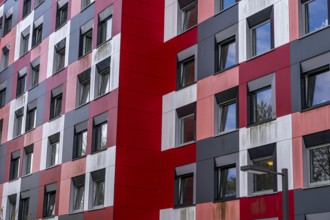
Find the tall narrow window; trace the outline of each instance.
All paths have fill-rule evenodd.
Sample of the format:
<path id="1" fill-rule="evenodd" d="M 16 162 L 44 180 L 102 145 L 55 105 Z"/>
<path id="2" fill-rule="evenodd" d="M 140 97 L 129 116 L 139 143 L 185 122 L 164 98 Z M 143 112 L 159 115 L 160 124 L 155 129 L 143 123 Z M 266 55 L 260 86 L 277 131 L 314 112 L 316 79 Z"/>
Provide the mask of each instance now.
<path id="1" fill-rule="evenodd" d="M 5 219 L 14 220 L 16 219 L 16 207 L 17 195 L 15 194 L 8 196 L 8 201 L 7 214 L 7 218 Z"/>
<path id="2" fill-rule="evenodd" d="M 68 16 L 68 1 L 66 0 L 60 0 L 57 2 L 57 6 L 56 23 L 56 29 L 60 28 L 61 27 L 67 22 Z"/>
<path id="3" fill-rule="evenodd" d="M 78 158 L 83 156 L 86 155 L 87 143 L 87 121 L 86 121 L 76 125 L 75 126 L 74 142 L 73 159 Z"/>
<path id="4" fill-rule="evenodd" d="M 181 108 L 177 109 L 178 123 L 178 146 L 182 145 L 195 141 L 196 126 L 195 119 L 196 121 L 195 116 L 196 108 L 195 103 L 193 103 L 188 105 Z"/>
<path id="5" fill-rule="evenodd" d="M 23 107 L 22 108 L 18 110 L 15 112 L 14 129 L 13 135 L 14 137 L 18 136 L 22 134 L 23 117 L 24 112 Z"/>
<path id="6" fill-rule="evenodd" d="M 219 106 L 219 117 L 220 121 L 219 128 L 219 132 L 223 132 L 235 129 L 237 128 L 237 124 L 236 117 L 237 117 L 236 100 L 231 100 L 225 103 L 221 103 Z"/>
<path id="7" fill-rule="evenodd" d="M 252 38 L 253 52 L 252 50 L 253 56 L 256 56 L 266 52 L 272 49 L 273 48 L 272 44 L 272 40 L 271 25 L 270 20 L 269 20 L 259 24 L 252 28 Z"/>
<path id="8" fill-rule="evenodd" d="M 34 23 L 33 26 L 33 30 L 32 45 L 33 47 L 41 43 L 42 39 L 43 23 L 43 16 L 39 17 Z"/>
<path id="9" fill-rule="evenodd" d="M 93 30 L 94 20 L 92 19 L 85 24 L 80 27 L 80 42 L 79 55 L 82 56 L 92 51 L 92 40 Z"/>
<path id="10" fill-rule="evenodd" d="M 55 216 L 56 197 L 56 184 L 51 184 L 46 186 L 45 187 L 44 201 L 43 210 L 43 217 L 51 217 Z"/>
<path id="11" fill-rule="evenodd" d="M 89 102 L 90 98 L 90 69 L 89 69 L 78 75 L 77 84 L 77 106 L 79 106 L 88 102 Z"/>
<path id="12" fill-rule="evenodd" d="M 65 65 L 65 56 L 66 42 L 66 38 L 65 38 L 55 45 L 54 56 L 54 60 L 53 73 L 56 73 L 63 69 Z"/>
<path id="13" fill-rule="evenodd" d="M 21 195 L 20 203 L 19 208 L 19 219 L 22 220 L 29 220 L 29 208 L 30 200 L 29 193 L 28 191 L 26 192 L 22 192 Z"/>
<path id="14" fill-rule="evenodd" d="M 272 119 L 273 111 L 272 90 L 271 86 L 267 86 L 269 87 L 262 88 L 258 90 L 251 92 L 250 95 L 251 116 L 252 121 L 251 122 L 252 124 L 266 121 Z"/>
<path id="15" fill-rule="evenodd" d="M 26 123 L 26 131 L 28 131 L 36 127 L 37 105 L 37 100 L 34 101 L 28 104 L 27 108 Z"/>
<path id="16" fill-rule="evenodd" d="M 8 12 L 10 13 L 6 13 L 4 24 L 3 36 L 4 36 L 11 31 L 12 25 L 12 14 L 13 8 L 11 8 L 11 10 L 10 8 Z"/>
<path id="17" fill-rule="evenodd" d="M 4 88 L 0 90 L 0 107 L 1 109 L 4 105 L 5 107 L 6 101 L 6 88 Z"/>
<path id="18" fill-rule="evenodd" d="M 17 82 L 16 97 L 18 97 L 22 95 L 26 90 L 26 76 L 27 68 L 25 67 L 19 71 L 18 74 Z"/>
<path id="19" fill-rule="evenodd" d="M 227 166 L 218 168 L 217 172 L 218 176 L 217 174 L 218 179 L 217 198 L 219 200 L 227 199 L 236 198 L 236 169 L 235 165 L 230 165 L 232 166 Z"/>
<path id="20" fill-rule="evenodd" d="M 323 145 L 310 148 L 309 149 L 308 151 L 310 164 L 309 163 L 310 169 L 310 179 L 309 181 L 311 184 L 329 182 L 330 180 L 330 159 L 329 161 L 330 155 L 330 146 L 326 144 L 327 145 Z"/>
<path id="21" fill-rule="evenodd" d="M 27 175 L 32 173 L 33 151 L 33 147 L 34 149 L 33 145 L 29 145 L 31 146 L 28 146 L 24 148 L 23 163 L 23 175 Z"/>
<path id="22" fill-rule="evenodd" d="M 30 15 L 31 9 L 31 0 L 24 0 L 23 5 L 23 18 L 25 18 L 29 13 Z"/>
<path id="23" fill-rule="evenodd" d="M 2 144 L 3 130 L 3 119 L 1 119 L 0 122 L 0 144 Z"/>
<path id="24" fill-rule="evenodd" d="M 194 185 L 194 178 L 193 174 L 186 174 L 188 175 L 183 175 L 178 177 L 177 185 L 178 189 L 177 192 L 178 192 L 177 196 L 178 206 L 189 206 L 193 205 L 193 197 L 194 191 L 193 193 Z"/>
<path id="25" fill-rule="evenodd" d="M 96 171 L 95 171 L 91 173 L 92 181 L 92 208 L 94 208 L 99 207 L 104 205 L 105 187 L 105 169 L 100 170 Z"/>
<path id="26" fill-rule="evenodd" d="M 19 174 L 19 170 L 20 156 L 20 152 L 19 150 L 14 152 L 11 155 L 10 172 L 9 180 L 13 180 L 18 178 Z"/>
<path id="27" fill-rule="evenodd" d="M 25 55 L 28 51 L 29 50 L 29 46 L 30 32 L 30 27 L 26 28 L 21 34 L 21 39 L 20 56 L 21 56 Z"/>
<path id="28" fill-rule="evenodd" d="M 62 112 L 62 85 L 52 90 L 51 98 L 50 115 L 50 120 L 52 119 L 60 116 Z"/>
<path id="29" fill-rule="evenodd" d="M 236 43 L 235 38 L 231 38 L 227 40 L 219 43 L 218 46 L 218 70 L 221 71 L 222 71 L 231 67 L 237 64 L 236 47 Z"/>
<path id="30" fill-rule="evenodd" d="M 96 97 L 98 97 L 105 94 L 110 91 L 110 58 L 107 58 L 96 65 L 97 74 L 96 75 Z"/>
<path id="31" fill-rule="evenodd" d="M 302 0 L 303 3 L 304 23 L 305 34 L 312 32 L 327 26 L 329 17 L 328 10 L 328 0 Z"/>
<path id="32" fill-rule="evenodd" d="M 48 166 L 46 167 L 51 167 L 57 165 L 59 162 L 59 148 L 60 134 L 58 133 L 49 137 L 48 140 L 49 141 L 47 154 L 48 164 L 47 162 Z"/>
<path id="33" fill-rule="evenodd" d="M 95 117 L 94 116 L 93 123 L 94 121 L 93 130 L 93 143 L 92 152 L 100 151 L 101 150 L 106 149 L 107 145 L 107 130 L 108 126 L 107 121 L 108 114 L 106 113 L 104 113 Z"/>
<path id="34" fill-rule="evenodd" d="M 9 45 L 6 45 L 2 50 L 2 70 L 6 69 L 8 67 L 9 63 Z"/>
<path id="35" fill-rule="evenodd" d="M 112 6 L 110 6 L 99 14 L 98 19 L 99 19 L 98 22 L 98 44 L 96 45 L 99 45 L 109 40 L 112 36 Z"/>
<path id="36" fill-rule="evenodd" d="M 71 195 L 73 196 L 72 201 L 72 210 L 73 212 L 82 211 L 84 207 L 84 203 L 85 185 L 85 175 L 80 175 L 82 176 L 79 176 L 72 178 L 72 181 L 73 191 Z"/>
<path id="37" fill-rule="evenodd" d="M 35 59 L 32 63 L 31 61 L 30 81 L 30 88 L 32 88 L 38 85 L 39 83 L 39 76 L 40 66 L 39 61 L 40 63 L 40 58 Z"/>
<path id="38" fill-rule="evenodd" d="M 190 85 L 195 82 L 195 58 L 193 57 L 191 57 L 185 60 L 180 63 L 180 80 L 179 87 L 182 88 L 187 86 Z"/>
<path id="39" fill-rule="evenodd" d="M 179 15 L 180 18 L 181 16 L 181 24 L 179 24 L 179 27 L 181 27 L 181 30 L 178 31 L 183 32 L 189 29 L 197 24 L 197 2 L 195 1 L 189 1 L 188 5 L 186 2 L 188 1 L 179 1 L 180 10 Z"/>

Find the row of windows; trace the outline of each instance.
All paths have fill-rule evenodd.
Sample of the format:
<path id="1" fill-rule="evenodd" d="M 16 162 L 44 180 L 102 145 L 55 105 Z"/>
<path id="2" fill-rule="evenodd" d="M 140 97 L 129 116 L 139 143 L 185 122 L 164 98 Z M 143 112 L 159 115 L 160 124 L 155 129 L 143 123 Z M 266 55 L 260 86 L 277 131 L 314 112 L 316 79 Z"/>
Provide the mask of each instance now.
<path id="1" fill-rule="evenodd" d="M 102 169 L 92 172 L 91 173 L 89 193 L 88 209 L 95 209 L 100 208 L 104 206 L 105 190 L 105 184 L 106 180 L 105 169 Z M 8 196 L 7 209 L 7 215 L 6 219 L 17 219 L 16 206 L 19 205 L 18 212 L 18 219 L 27 220 L 31 218 L 30 205 L 31 198 L 30 191 L 25 191 L 20 194 L 19 199 L 19 204 L 17 201 L 17 196 L 16 194 Z M 70 202 L 70 213 L 80 212 L 84 210 L 85 196 L 85 174 L 80 176 L 74 177 L 71 179 Z M 43 209 L 43 217 L 45 218 L 54 217 L 55 215 L 57 191 L 57 185 L 58 184 L 55 183 L 44 186 Z"/>

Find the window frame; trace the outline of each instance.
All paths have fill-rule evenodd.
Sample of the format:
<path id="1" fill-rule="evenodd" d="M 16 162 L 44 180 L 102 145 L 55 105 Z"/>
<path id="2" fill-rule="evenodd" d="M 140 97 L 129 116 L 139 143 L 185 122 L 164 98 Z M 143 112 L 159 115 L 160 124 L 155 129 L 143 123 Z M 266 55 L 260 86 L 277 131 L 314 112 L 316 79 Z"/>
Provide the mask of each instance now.
<path id="1" fill-rule="evenodd" d="M 237 44 L 236 37 L 235 35 L 222 41 L 217 43 L 217 47 L 216 52 L 217 52 L 216 61 L 216 72 L 223 72 L 234 67 L 238 65 L 238 49 Z M 227 50 L 227 54 L 225 58 L 224 57 L 222 53 L 223 51 L 224 46 L 230 47 L 228 46 L 234 43 L 235 45 L 235 64 L 225 67 L 226 61 L 228 57 L 228 48 Z M 224 59 L 226 60 L 223 60 Z"/>
<path id="2" fill-rule="evenodd" d="M 330 176 L 329 174 L 329 179 L 324 181 L 320 181 L 312 182 L 311 180 L 312 176 L 312 172 L 311 163 L 312 162 L 311 155 L 311 151 L 315 149 L 327 147 L 330 147 L 330 145 L 329 143 L 325 143 L 323 144 L 317 145 L 306 148 L 307 160 L 307 167 L 308 175 L 307 173 L 308 180 L 307 182 L 309 187 L 314 187 L 326 185 L 330 185 Z"/>
<path id="3" fill-rule="evenodd" d="M 31 89 L 39 85 L 39 81 L 40 69 L 40 64 L 38 64 L 35 66 L 34 67 L 31 63 L 30 80 L 29 78 L 30 82 L 30 89 Z M 34 80 L 35 78 L 35 82 Z"/>
<path id="4" fill-rule="evenodd" d="M 26 176 L 32 174 L 33 166 L 33 154 L 34 146 L 32 145 L 25 147 L 23 151 L 23 161 L 22 176 Z"/>
<path id="5" fill-rule="evenodd" d="M 271 94 L 273 92 L 272 89 L 271 85 L 258 89 L 250 92 L 249 93 L 249 103 L 250 109 L 249 107 L 250 113 L 250 124 L 256 124 L 254 125 L 265 123 L 270 121 L 273 120 L 273 116 L 272 116 L 269 118 L 259 121 L 257 120 L 257 116 L 256 112 L 257 110 L 255 104 L 256 103 L 258 102 L 257 95 L 259 93 L 266 91 L 270 89 Z M 273 97 L 271 97 L 272 105 L 272 113 L 270 114 L 273 114 Z"/>
<path id="6" fill-rule="evenodd" d="M 189 164 L 178 167 L 175 168 L 174 188 L 174 208 L 181 208 L 193 206 L 196 204 L 196 185 L 197 187 L 196 180 L 196 163 L 191 163 L 193 164 Z M 193 183 L 192 190 L 192 203 L 190 204 L 180 204 L 180 192 L 179 185 L 183 182 L 179 180 L 182 177 L 191 177 L 192 175 L 193 180 L 192 185 Z"/>
<path id="7" fill-rule="evenodd" d="M 59 72 L 64 69 L 66 65 L 65 66 L 66 52 L 66 38 L 64 38 L 64 39 L 57 43 L 54 47 L 54 55 L 53 70 L 53 74 L 55 74 Z"/>
<path id="8" fill-rule="evenodd" d="M 57 118 L 61 117 L 62 113 L 63 103 L 63 98 L 62 85 L 52 90 L 51 94 L 50 107 L 50 113 L 49 120 L 53 120 Z M 57 112 L 58 111 L 60 112 Z"/>
<path id="9" fill-rule="evenodd" d="M 216 129 L 217 134 L 222 134 L 234 131 L 238 129 L 238 102 L 236 96 L 235 98 L 227 100 L 223 102 L 217 103 L 218 108 L 217 111 L 218 109 L 217 131 Z M 236 124 L 235 128 L 234 128 L 227 130 L 225 129 L 225 125 L 223 125 L 223 119 L 222 115 L 223 113 L 223 109 L 225 106 L 229 106 L 233 104 L 235 104 L 235 117 L 236 115 L 235 122 L 236 120 L 235 126 Z M 227 122 L 228 116 L 228 115 L 227 115 L 226 120 Z M 220 128 L 224 127 L 224 129 L 223 130 Z"/>
<path id="10" fill-rule="evenodd" d="M 18 219 L 23 220 L 27 220 L 29 219 L 28 215 L 29 216 L 30 198 L 29 196 L 24 196 L 23 198 L 23 194 L 26 192 L 22 192 L 24 193 L 21 193 L 21 197 L 19 203 L 19 209 L 18 213 L 19 217 Z M 27 200 L 27 204 L 26 206 L 26 202 Z M 24 213 L 24 211 L 26 212 L 28 213 Z"/>
<path id="11" fill-rule="evenodd" d="M 62 5 L 59 4 L 59 0 L 57 3 L 56 18 L 56 24 L 55 29 L 57 30 L 64 26 L 67 23 L 69 14 L 68 5 L 68 1 L 64 1 L 66 2 Z M 66 15 L 65 16 L 65 17 L 62 16 Z"/>
<path id="12" fill-rule="evenodd" d="M 196 141 L 196 115 L 195 113 L 191 113 L 191 114 L 186 115 L 177 119 L 179 119 L 179 145 L 181 146 L 186 145 L 190 143 L 192 143 Z M 185 133 L 183 124 L 183 120 L 187 118 L 191 118 L 189 117 L 193 117 L 195 129 L 194 127 L 194 139 L 190 141 L 185 142 L 184 139 L 183 141 L 185 135 L 183 134 Z"/>
<path id="13" fill-rule="evenodd" d="M 9 49 L 9 45 L 6 45 L 6 46 L 2 48 L 2 58 L 1 63 L 2 67 L 2 71 L 6 69 L 7 67 L 8 69 L 9 63 L 9 54 L 10 50 Z"/>
<path id="14" fill-rule="evenodd" d="M 274 36 L 273 27 L 273 23 L 271 19 L 268 19 L 255 25 L 251 27 L 250 28 L 252 43 L 251 42 L 252 48 L 252 58 L 260 56 L 274 49 Z M 262 53 L 257 54 L 257 43 L 258 45 L 256 34 L 256 30 L 267 23 L 269 23 L 270 27 L 270 45 L 270 49 L 266 51 L 260 52 Z"/>
<path id="15" fill-rule="evenodd" d="M 0 108 L 3 108 L 6 104 L 6 87 L 5 87 L 1 89 L 0 92 Z"/>
<path id="16" fill-rule="evenodd" d="M 18 150 L 16 151 L 11 153 L 10 168 L 9 177 L 9 181 L 13 181 L 19 178 L 20 174 L 20 150 Z"/>
<path id="17" fill-rule="evenodd" d="M 15 111 L 14 129 L 13 136 L 13 137 L 17 137 L 21 135 L 23 132 L 23 122 L 24 112 L 23 107 Z"/>
<path id="18" fill-rule="evenodd" d="M 224 201 L 236 199 L 238 195 L 237 189 L 238 181 L 237 168 L 236 163 L 232 163 L 234 164 L 229 164 L 221 166 L 216 167 L 216 201 Z M 221 179 L 222 173 L 224 169 L 235 169 L 235 195 L 229 196 L 223 196 L 222 193 L 223 183 Z"/>
<path id="19" fill-rule="evenodd" d="M 22 33 L 21 36 L 20 54 L 20 57 L 24 56 L 27 52 L 28 54 L 29 48 L 29 41 L 30 37 L 30 33 L 29 31 L 26 33 Z M 29 30 L 29 27 L 28 28 Z"/>
<path id="20" fill-rule="evenodd" d="M 38 45 L 42 42 L 42 37 L 43 27 L 43 23 L 39 24 L 38 26 L 34 25 L 33 30 L 32 43 L 32 47 L 36 47 Z"/>
<path id="21" fill-rule="evenodd" d="M 106 190 L 106 169 L 104 168 L 102 169 L 91 172 L 90 183 L 90 205 L 89 204 L 90 209 L 97 209 L 102 208 L 105 206 Z M 96 193 L 98 184 L 100 184 L 103 183 L 103 195 L 100 195 L 103 200 L 103 204 L 95 204 L 96 197 Z"/>
<path id="22" fill-rule="evenodd" d="M 74 130 L 74 146 L 72 154 L 72 159 L 78 159 L 82 157 L 86 156 L 87 152 L 88 140 L 88 126 L 87 121 L 85 121 L 75 125 Z M 86 145 L 83 154 L 83 141 L 78 141 L 78 137 L 79 139 L 81 137 L 82 139 L 86 138 L 85 143 Z M 81 143 L 81 146 L 78 144 Z M 79 153 L 80 151 L 80 155 Z"/>
<path id="23" fill-rule="evenodd" d="M 215 0 L 215 14 L 220 13 L 234 6 L 237 2 L 237 0 L 234 0 L 234 3 L 225 8 L 224 7 L 224 1 L 226 0 Z"/>
<path id="24" fill-rule="evenodd" d="M 46 168 L 51 168 L 56 166 L 59 165 L 60 161 L 59 160 L 60 142 L 60 133 L 56 133 L 48 137 L 47 150 L 47 158 Z M 55 152 L 54 150 L 55 147 Z"/>
<path id="25" fill-rule="evenodd" d="M 70 207 L 71 213 L 75 213 L 82 212 L 84 211 L 85 195 L 86 191 L 85 182 L 85 174 L 82 175 L 73 177 L 72 179 L 71 177 L 71 192 Z M 81 198 L 83 200 L 79 202 L 83 203 L 82 204 L 82 208 L 78 209 L 76 209 L 76 202 L 77 189 L 81 189 L 83 186 L 83 190 Z"/>
<path id="26" fill-rule="evenodd" d="M 8 17 L 6 14 L 4 24 L 3 34 L 3 37 L 9 33 L 11 31 L 12 27 L 12 17 L 13 17 L 11 13 Z"/>
<path id="27" fill-rule="evenodd" d="M 111 5 L 98 14 L 98 20 L 97 39 L 97 47 L 107 42 L 112 39 L 113 35 L 112 29 L 113 27 L 113 16 L 112 18 L 113 12 L 112 5 Z M 104 30 L 105 28 L 105 32 Z"/>
<path id="28" fill-rule="evenodd" d="M 110 63 L 111 65 L 111 61 L 110 57 L 109 57 L 105 59 L 96 64 L 95 72 L 96 70 L 95 79 L 94 98 L 97 98 L 107 94 L 111 91 L 111 68 Z M 106 84 L 103 83 L 107 82 L 106 83 Z M 102 89 L 103 87 L 104 91 Z"/>
<path id="29" fill-rule="evenodd" d="M 180 147 L 183 146 L 196 142 L 196 104 L 195 102 L 182 107 L 176 109 L 176 147 Z M 193 116 L 194 118 L 194 136 L 193 140 L 185 142 L 184 141 L 184 137 L 183 135 L 184 133 L 182 129 L 182 120 Z"/>
<path id="30" fill-rule="evenodd" d="M 178 89 L 182 89 L 187 87 L 196 83 L 196 60 L 194 55 L 193 55 L 181 61 L 179 61 L 179 70 L 178 85 Z M 193 78 L 194 78 L 193 82 L 187 83 L 185 79 L 186 77 L 185 72 L 186 74 L 185 68 L 187 68 L 186 65 L 191 62 L 192 61 L 193 61 L 194 69 L 193 74 Z M 193 73 L 188 73 L 189 75 Z"/>
<path id="31" fill-rule="evenodd" d="M 48 218 L 56 216 L 56 212 L 55 214 L 56 208 L 56 198 L 57 194 L 56 189 L 56 184 L 51 184 L 46 186 L 45 187 L 44 195 L 43 208 L 43 216 L 44 218 Z M 52 210 L 49 209 L 51 208 L 50 205 L 52 205 L 52 204 L 48 202 L 52 197 L 53 195 L 55 197 L 53 206 L 52 213 L 48 213 Z"/>
<path id="32" fill-rule="evenodd" d="M 8 196 L 7 209 L 7 215 L 6 213 L 7 219 L 11 220 L 15 220 L 16 219 L 16 215 L 17 199 L 17 194 L 13 194 Z"/>
<path id="33" fill-rule="evenodd" d="M 35 128 L 36 128 L 37 122 L 37 100 L 30 102 L 27 107 L 26 121 L 26 125 L 25 130 L 26 132 L 31 130 Z"/>
<path id="34" fill-rule="evenodd" d="M 23 8 L 22 15 L 23 19 L 25 18 L 31 13 L 32 9 L 32 1 L 30 0 L 24 0 L 23 3 Z"/>
<path id="35" fill-rule="evenodd" d="M 103 138 L 107 139 L 108 126 L 108 122 L 106 121 L 96 125 L 94 123 L 93 130 L 93 144 L 92 153 L 99 152 L 104 150 L 107 149 L 107 143 L 104 144 L 106 145 L 102 147 L 102 140 Z M 103 126 L 104 126 L 106 127 L 105 132 L 106 130 L 106 135 L 104 138 L 103 133 Z M 101 132 L 100 136 L 100 140 L 98 140 L 99 134 L 99 132 Z"/>
<path id="36" fill-rule="evenodd" d="M 181 1 L 179 0 L 179 4 L 178 9 L 179 7 L 178 18 L 178 33 L 180 34 L 185 32 L 197 26 L 198 24 L 198 4 L 197 0 L 183 1 Z M 191 8 L 193 11 L 195 8 L 196 12 L 196 17 L 192 19 L 197 20 L 194 22 L 196 23 L 191 26 L 187 25 L 187 27 L 185 27 L 186 15 L 189 13 L 187 12 L 191 12 Z M 189 19 L 188 20 L 189 22 Z"/>
<path id="37" fill-rule="evenodd" d="M 26 89 L 26 80 L 27 82 L 26 78 L 27 78 L 26 70 L 22 73 L 18 73 L 17 82 L 16 94 L 16 98 L 20 97 L 21 96 L 25 93 Z M 22 81 L 24 82 L 21 82 Z"/>
<path id="38" fill-rule="evenodd" d="M 46 0 L 35 0 L 35 7 L 33 8 L 36 8 L 44 2 Z"/>

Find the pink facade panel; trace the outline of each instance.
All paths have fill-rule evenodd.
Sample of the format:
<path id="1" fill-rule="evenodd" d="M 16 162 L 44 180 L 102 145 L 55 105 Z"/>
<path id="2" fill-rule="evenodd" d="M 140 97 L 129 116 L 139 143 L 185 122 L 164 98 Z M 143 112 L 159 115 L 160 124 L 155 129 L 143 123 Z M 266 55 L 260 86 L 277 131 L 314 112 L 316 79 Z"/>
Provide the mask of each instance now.
<path id="1" fill-rule="evenodd" d="M 299 0 L 290 0 L 288 1 L 289 5 L 289 18 L 290 36 L 290 41 L 296 40 L 299 36 Z"/>
<path id="2" fill-rule="evenodd" d="M 196 220 L 239 220 L 240 218 L 240 201 L 238 200 L 233 200 L 235 201 L 231 201 L 219 203 L 204 203 L 196 205 Z"/>
<path id="3" fill-rule="evenodd" d="M 200 23 L 206 20 L 214 15 L 214 0 L 205 0 L 203 1 L 198 1 L 198 23 Z"/>
<path id="4" fill-rule="evenodd" d="M 210 137 L 214 135 L 214 113 L 215 105 L 214 100 L 215 100 L 214 96 L 210 96 L 208 97 L 197 101 L 197 111 L 196 122 L 197 120 L 196 127 L 196 137 L 197 141 L 203 139 Z"/>

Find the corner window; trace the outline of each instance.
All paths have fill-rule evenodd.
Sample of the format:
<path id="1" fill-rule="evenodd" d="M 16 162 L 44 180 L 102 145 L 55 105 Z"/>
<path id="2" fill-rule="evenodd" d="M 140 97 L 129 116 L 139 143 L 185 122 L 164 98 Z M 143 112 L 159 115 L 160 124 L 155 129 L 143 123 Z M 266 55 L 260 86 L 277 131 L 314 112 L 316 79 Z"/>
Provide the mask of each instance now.
<path id="1" fill-rule="evenodd" d="M 81 0 L 81 10 L 82 10 L 91 4 L 91 0 Z"/>
<path id="2" fill-rule="evenodd" d="M 16 93 L 16 97 L 18 97 L 22 95 L 26 90 L 26 67 L 25 67 L 18 72 L 17 86 Z"/>
<path id="3" fill-rule="evenodd" d="M 77 82 L 77 106 L 79 106 L 89 102 L 90 98 L 90 69 L 89 69 L 78 75 Z"/>
<path id="4" fill-rule="evenodd" d="M 272 100 L 272 90 L 271 86 L 268 86 L 252 92 L 250 92 L 250 98 L 251 118 L 251 124 L 259 123 L 267 121 L 271 119 L 272 119 L 272 115 L 273 109 L 272 105 L 273 101 Z"/>
<path id="5" fill-rule="evenodd" d="M 93 29 L 93 25 L 94 21 L 92 20 L 90 20 L 90 21 L 83 25 L 80 29 L 80 42 L 79 55 L 82 56 L 83 56 L 88 53 L 92 51 L 92 41 Z"/>
<path id="6" fill-rule="evenodd" d="M 112 6 L 110 6 L 99 14 L 98 19 L 98 41 L 97 45 L 99 45 L 111 39 L 112 35 Z"/>
<path id="7" fill-rule="evenodd" d="M 29 13 L 30 15 L 31 9 L 31 0 L 24 0 L 23 5 L 23 18 L 25 18 Z"/>
<path id="8" fill-rule="evenodd" d="M 63 69 L 65 65 L 65 56 L 66 42 L 66 38 L 65 38 L 55 45 L 54 52 L 54 60 L 53 73 L 56 73 Z"/>
<path id="9" fill-rule="evenodd" d="M 14 180 L 18 178 L 19 176 L 19 170 L 20 156 L 20 152 L 19 150 L 14 152 L 11 155 L 10 172 L 9 180 Z"/>
<path id="10" fill-rule="evenodd" d="M 16 207 L 17 195 L 16 194 L 8 196 L 8 198 L 7 217 L 6 219 L 13 220 L 17 219 L 16 218 Z"/>
<path id="11" fill-rule="evenodd" d="M 180 6 L 179 13 L 179 18 L 181 18 L 180 22 L 178 25 L 180 28 L 179 32 L 181 33 L 191 28 L 197 24 L 197 2 L 195 1 L 185 1 L 179 0 L 179 8 Z"/>
<path id="12" fill-rule="evenodd" d="M 85 175 L 80 175 L 82 176 L 79 176 L 72 178 L 72 193 L 71 195 L 73 196 L 71 202 L 72 200 L 72 212 L 74 212 L 83 211 L 84 205 L 85 184 Z"/>
<path id="13" fill-rule="evenodd" d="M 33 26 L 33 30 L 32 45 L 33 47 L 39 45 L 41 43 L 42 39 L 43 23 L 43 17 L 38 18 L 36 21 L 35 21 Z"/>
<path id="14" fill-rule="evenodd" d="M 219 43 L 218 43 L 217 47 L 218 53 L 218 60 L 217 65 L 218 71 L 222 71 L 231 67 L 237 64 L 236 46 L 236 42 L 235 38 L 231 38 Z"/>
<path id="15" fill-rule="evenodd" d="M 87 121 L 86 121 L 79 124 L 75 125 L 74 132 L 74 146 L 73 155 L 73 159 L 81 157 L 85 155 L 86 155 L 87 143 Z"/>
<path id="16" fill-rule="evenodd" d="M 235 165 L 231 165 L 229 166 L 221 167 L 217 169 L 217 195 L 217 199 L 220 200 L 235 198 L 236 198 L 236 167 Z"/>
<path id="17" fill-rule="evenodd" d="M 91 208 L 95 208 L 100 207 L 104 205 L 105 187 L 105 169 L 103 169 L 101 170 L 95 171 L 91 173 L 92 182 L 91 186 L 92 196 L 91 194 L 92 202 Z"/>
<path id="18" fill-rule="evenodd" d="M 29 145 L 31 146 L 28 146 L 24 148 L 23 163 L 23 175 L 27 175 L 32 173 L 32 169 L 33 155 L 33 147 L 34 149 L 33 145 Z"/>
<path id="19" fill-rule="evenodd" d="M 53 135 L 48 138 L 48 142 L 47 159 L 47 168 L 50 167 L 57 165 L 59 162 L 59 153 L 60 137 L 60 133 L 58 133 Z"/>
<path id="20" fill-rule="evenodd" d="M 48 217 L 54 217 L 55 215 L 56 196 L 56 184 L 51 184 L 46 186 L 45 187 L 44 201 L 43 208 L 43 217 L 47 218 Z"/>
<path id="21" fill-rule="evenodd" d="M 29 209 L 30 199 L 29 195 L 25 195 L 30 193 L 28 192 L 23 192 L 22 194 L 21 192 L 21 197 L 19 207 L 19 219 L 22 220 L 29 220 Z"/>
<path id="22" fill-rule="evenodd" d="M 50 115 L 50 120 L 60 116 L 62 112 L 62 86 L 60 86 L 52 90 L 51 94 L 51 98 Z"/>
<path id="23" fill-rule="evenodd" d="M 110 91 L 110 58 L 108 58 L 104 60 L 97 64 L 96 65 L 96 72 L 97 70 L 96 77 L 96 87 L 95 85 L 96 93 L 95 92 L 97 98 L 98 97 L 107 93 Z"/>
<path id="24" fill-rule="evenodd" d="M 40 58 L 35 59 L 32 63 L 31 61 L 30 79 L 30 88 L 32 88 L 38 85 L 39 83 L 39 79 L 40 63 Z"/>
<path id="25" fill-rule="evenodd" d="M 303 13 L 304 33 L 307 34 L 327 26 L 329 17 L 328 10 L 328 0 L 301 0 L 303 11 Z"/>
<path id="26" fill-rule="evenodd" d="M 195 141 L 195 134 L 196 126 L 195 122 L 196 118 L 195 117 L 196 109 L 195 102 L 191 104 L 183 107 L 179 109 L 177 109 L 178 121 L 178 129 L 179 127 L 178 134 L 178 146 L 182 145 Z"/>
<path id="27" fill-rule="evenodd" d="M 4 107 L 6 103 L 6 88 L 2 88 L 4 89 L 0 90 L 0 108 Z"/>
<path id="28" fill-rule="evenodd" d="M 107 132 L 108 128 L 107 117 L 108 117 L 107 113 L 100 114 L 102 115 L 97 116 L 93 119 L 94 123 L 93 128 L 93 143 L 92 152 L 96 152 L 107 148 Z"/>
<path id="29" fill-rule="evenodd" d="M 179 69 L 180 67 L 179 74 L 179 83 L 178 88 L 183 88 L 192 84 L 195 82 L 195 57 L 193 56 L 179 63 Z"/>
<path id="30" fill-rule="evenodd" d="M 36 116 L 37 110 L 37 100 L 34 101 L 28 104 L 27 108 L 26 123 L 26 131 L 28 131 L 36 127 L 36 118 L 37 114 Z"/>
<path id="31" fill-rule="evenodd" d="M 16 137 L 22 134 L 23 117 L 23 106 L 22 108 L 16 111 L 15 114 L 14 125 L 14 129 L 13 136 Z"/>
<path id="32" fill-rule="evenodd" d="M 6 69 L 8 67 L 9 63 L 9 45 L 6 45 L 2 50 L 2 70 Z"/>
<path id="33" fill-rule="evenodd" d="M 66 0 L 59 0 L 57 3 L 56 23 L 56 29 L 58 29 L 64 25 L 67 21 L 68 17 L 68 1 Z"/>

